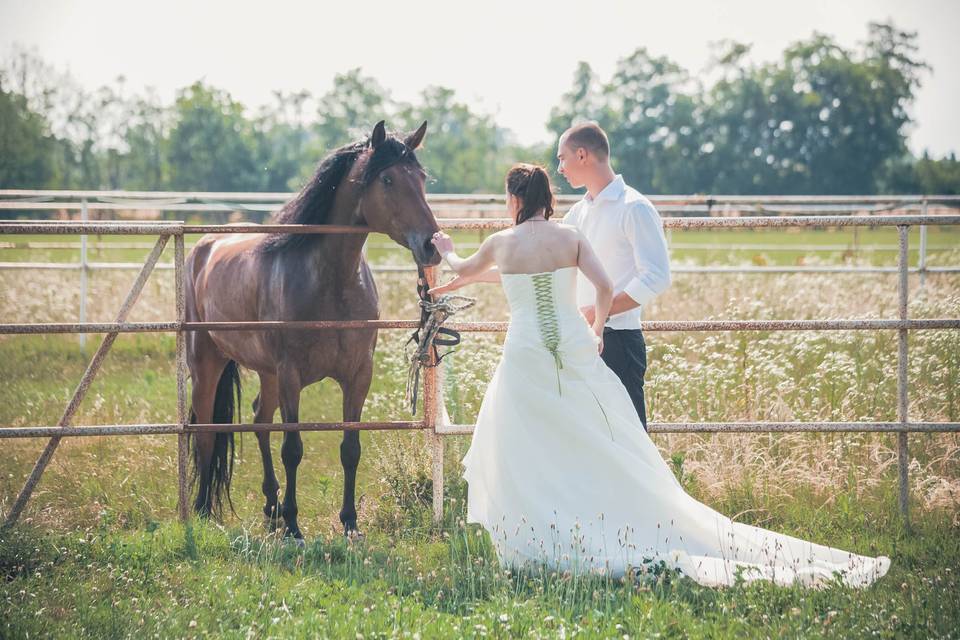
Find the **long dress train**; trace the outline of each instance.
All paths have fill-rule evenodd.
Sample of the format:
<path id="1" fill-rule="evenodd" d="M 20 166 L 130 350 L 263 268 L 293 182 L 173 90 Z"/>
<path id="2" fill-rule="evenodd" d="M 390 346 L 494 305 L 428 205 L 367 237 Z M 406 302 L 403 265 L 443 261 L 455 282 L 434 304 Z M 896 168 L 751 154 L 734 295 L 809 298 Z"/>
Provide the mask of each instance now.
<path id="1" fill-rule="evenodd" d="M 575 304 L 576 266 L 535 274 L 502 274 L 502 282 L 512 316 L 500 360 L 484 395 L 471 445 L 463 460 L 468 488 L 467 520 L 481 524 L 489 531 L 501 564 L 509 566 L 540 564 L 563 571 L 606 573 L 615 577 L 660 561 L 706 586 L 732 585 L 739 573 L 745 581 L 769 580 L 779 584 L 825 585 L 838 577 L 847 585 L 863 588 L 887 573 L 889 557 L 866 557 L 734 521 L 687 495 L 643 428 L 624 386 L 597 354 L 597 340 Z"/>

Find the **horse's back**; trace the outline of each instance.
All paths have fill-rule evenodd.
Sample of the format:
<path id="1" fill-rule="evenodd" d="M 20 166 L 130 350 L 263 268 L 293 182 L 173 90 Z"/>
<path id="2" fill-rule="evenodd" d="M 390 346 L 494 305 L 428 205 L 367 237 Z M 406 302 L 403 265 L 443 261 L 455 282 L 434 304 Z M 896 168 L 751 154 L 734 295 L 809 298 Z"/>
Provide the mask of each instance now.
<path id="1" fill-rule="evenodd" d="M 302 320 L 376 320 L 379 316 L 379 298 L 369 265 L 361 258 L 359 271 L 346 279 L 336 270 L 303 271 L 300 263 L 282 259 L 281 255 L 258 250 L 268 234 L 208 234 L 197 242 L 188 259 L 188 319 L 201 321 Z M 223 354 L 247 368 L 275 373 L 282 363 L 297 364 L 304 385 L 323 378 L 350 379 L 371 358 L 378 332 L 372 328 L 368 330 L 302 332 L 294 331 L 209 331 L 208 335 Z"/>
<path id="2" fill-rule="evenodd" d="M 223 269 L 234 271 L 248 269 L 257 261 L 258 248 L 261 244 L 265 234 L 209 234 L 202 237 L 196 244 L 191 252 L 192 259 L 191 263 L 192 273 L 196 278 L 206 272 L 209 277 L 214 270 Z"/>

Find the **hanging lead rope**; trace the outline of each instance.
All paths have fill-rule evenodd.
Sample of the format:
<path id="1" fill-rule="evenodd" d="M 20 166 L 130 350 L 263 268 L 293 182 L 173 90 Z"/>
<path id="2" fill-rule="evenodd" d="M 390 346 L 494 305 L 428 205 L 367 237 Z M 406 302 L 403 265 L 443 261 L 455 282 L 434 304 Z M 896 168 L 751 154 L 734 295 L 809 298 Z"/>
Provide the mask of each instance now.
<path id="1" fill-rule="evenodd" d="M 421 314 L 420 325 L 404 346 L 412 342 L 417 346 L 410 358 L 406 390 L 406 398 L 411 407 L 411 413 L 415 416 L 419 387 L 420 371 L 422 367 L 437 366 L 444 357 L 454 350 L 450 350 L 440 355 L 436 346 L 455 346 L 460 343 L 461 337 L 458 331 L 442 327 L 443 323 L 451 316 L 471 307 L 476 303 L 476 299 L 458 295 L 442 295 L 435 302 L 428 292 L 428 288 L 422 267 L 418 265 L 419 276 L 417 289 L 420 300 Z M 430 363 L 431 348 L 435 357 L 434 365 Z"/>

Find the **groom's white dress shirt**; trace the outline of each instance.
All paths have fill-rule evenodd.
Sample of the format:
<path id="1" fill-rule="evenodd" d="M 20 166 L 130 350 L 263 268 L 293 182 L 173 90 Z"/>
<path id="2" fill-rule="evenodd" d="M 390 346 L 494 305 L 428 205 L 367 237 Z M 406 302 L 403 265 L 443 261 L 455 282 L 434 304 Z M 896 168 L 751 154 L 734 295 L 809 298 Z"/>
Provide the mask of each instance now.
<path id="1" fill-rule="evenodd" d="M 613 329 L 639 329 L 643 305 L 668 288 L 671 280 L 668 252 L 660 215 L 650 201 L 636 190 L 626 185 L 621 175 L 617 175 L 595 198 L 587 194 L 569 210 L 562 222 L 578 227 L 590 243 L 613 282 L 615 295 L 624 292 L 641 306 L 612 316 L 607 321 L 606 326 Z M 595 288 L 583 274 L 578 273 L 577 302 L 580 307 L 595 305 Z"/>

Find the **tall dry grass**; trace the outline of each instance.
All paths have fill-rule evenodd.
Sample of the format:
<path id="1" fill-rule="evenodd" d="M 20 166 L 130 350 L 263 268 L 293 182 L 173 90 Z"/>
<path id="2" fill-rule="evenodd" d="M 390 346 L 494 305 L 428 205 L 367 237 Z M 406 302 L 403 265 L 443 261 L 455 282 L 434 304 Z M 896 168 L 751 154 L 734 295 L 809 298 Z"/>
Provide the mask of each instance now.
<path id="1" fill-rule="evenodd" d="M 649 363 L 646 381 L 649 417 L 654 421 L 841 421 L 896 420 L 896 333 L 891 331 L 850 332 L 646 333 Z M 723 501 L 738 493 L 765 495 L 763 509 L 769 510 L 800 492 L 814 492 L 830 505 L 840 498 L 886 491 L 895 483 L 896 437 L 890 434 L 722 434 L 664 434 L 652 436 L 667 460 L 703 500 Z M 677 274 L 670 289 L 645 309 L 645 319 L 894 318 L 897 314 L 896 275 L 810 274 L 773 275 Z M 364 458 L 379 489 L 369 493 L 364 508 L 384 525 L 400 526 L 405 517 L 403 510 L 430 500 L 429 450 L 420 434 L 378 434 Z M 929 421 L 960 421 L 960 331 L 918 331 L 910 334 L 910 419 Z M 0 317 L 6 322 L 74 322 L 79 304 L 76 274 L 53 271 L 22 272 L 0 272 Z M 914 505 L 922 509 L 947 508 L 960 513 L 960 434 L 925 434 L 910 436 L 910 474 Z M 447 407 L 456 422 L 472 422 L 499 354 L 500 335 L 466 333 L 462 347 L 445 362 Z M 364 414 L 366 418 L 399 419 L 404 406 L 405 332 L 383 331 L 379 341 L 377 374 L 387 381 L 371 390 Z M 916 277 L 911 277 L 909 314 L 915 318 L 960 316 L 960 278 L 954 275 L 931 275 L 922 289 Z M 91 276 L 87 318 L 92 321 L 110 321 L 135 276 L 129 272 L 98 272 Z M 136 321 L 170 320 L 174 318 L 172 273 L 155 272 L 129 319 Z M 411 274 L 378 276 L 384 318 L 414 318 L 417 311 Z M 459 320 L 503 320 L 509 317 L 502 291 L 491 285 L 475 285 L 463 292 L 478 297 L 478 304 Z M 469 438 L 454 437 L 447 440 L 451 496 L 457 500 L 456 469 Z M 948 263 L 960 263 L 960 250 L 941 257 Z"/>

